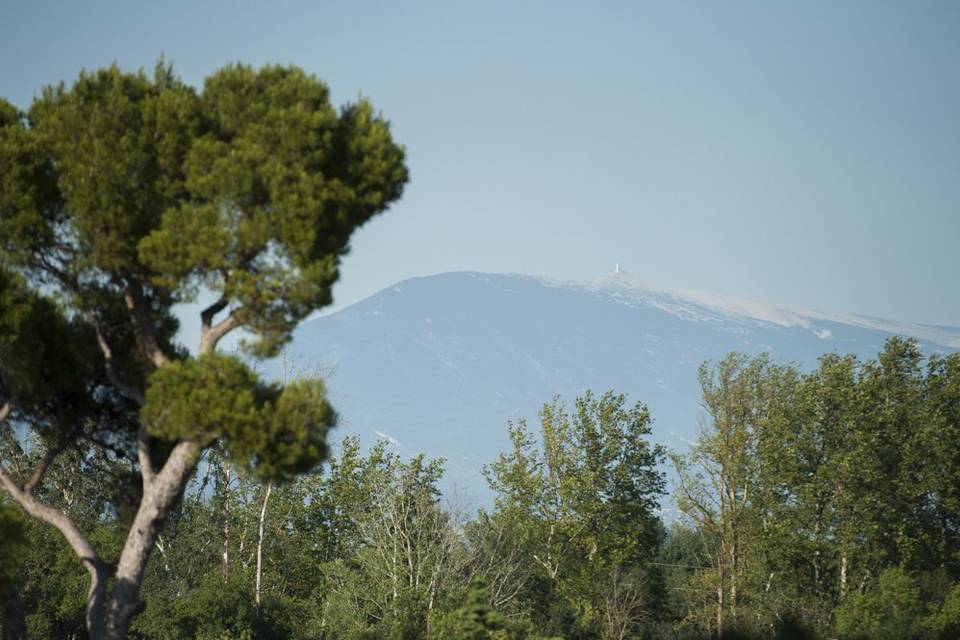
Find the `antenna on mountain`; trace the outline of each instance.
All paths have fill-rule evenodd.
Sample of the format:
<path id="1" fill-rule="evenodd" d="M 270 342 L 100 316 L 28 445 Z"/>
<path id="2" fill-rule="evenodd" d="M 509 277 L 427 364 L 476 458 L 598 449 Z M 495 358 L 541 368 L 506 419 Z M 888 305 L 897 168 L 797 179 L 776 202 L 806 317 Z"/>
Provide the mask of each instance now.
<path id="1" fill-rule="evenodd" d="M 622 271 L 619 263 L 615 263 L 615 268 L 613 272 L 614 274 L 618 274 L 622 273 Z"/>

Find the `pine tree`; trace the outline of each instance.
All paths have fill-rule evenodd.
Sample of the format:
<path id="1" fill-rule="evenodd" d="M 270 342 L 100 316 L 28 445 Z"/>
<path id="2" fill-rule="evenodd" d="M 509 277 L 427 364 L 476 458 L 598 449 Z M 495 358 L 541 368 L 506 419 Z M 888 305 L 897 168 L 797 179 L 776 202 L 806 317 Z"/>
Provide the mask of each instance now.
<path id="1" fill-rule="evenodd" d="M 25 114 L 0 99 L 0 424 L 32 431 L 43 454 L 34 470 L 20 474 L 0 464 L 2 486 L 27 513 L 59 529 L 90 574 L 87 623 L 91 638 L 122 638 L 141 605 L 138 589 L 162 523 L 181 496 L 203 450 L 222 441 L 232 462 L 265 479 L 283 480 L 312 467 L 326 455 L 326 432 L 337 420 L 320 380 L 299 380 L 286 386 L 263 383 L 243 360 L 215 351 L 226 334 L 243 329 L 245 350 L 253 356 L 274 356 L 301 320 L 328 303 L 353 231 L 399 198 L 407 178 L 403 149 L 393 142 L 387 122 L 365 100 L 335 110 L 323 83 L 295 67 L 230 65 L 209 76 L 201 93 L 179 81 L 163 62 L 152 76 L 110 68 L 82 74 L 72 86 L 47 87 Z M 71 517 L 45 503 L 37 490 L 54 460 L 67 450 L 93 447 L 135 463 L 140 488 L 123 548 L 116 560 L 102 556 Z M 201 291 L 213 300 L 198 317 L 202 337 L 195 358 L 176 342 L 175 304 L 195 301 Z"/>

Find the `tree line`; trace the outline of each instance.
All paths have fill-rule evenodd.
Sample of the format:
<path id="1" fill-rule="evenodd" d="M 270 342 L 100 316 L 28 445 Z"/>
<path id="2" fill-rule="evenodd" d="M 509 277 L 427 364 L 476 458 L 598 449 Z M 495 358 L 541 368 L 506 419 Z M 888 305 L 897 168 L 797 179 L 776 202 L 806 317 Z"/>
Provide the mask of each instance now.
<path id="1" fill-rule="evenodd" d="M 699 437 L 685 452 L 669 452 L 651 442 L 652 417 L 645 407 L 613 392 L 580 395 L 568 407 L 558 397 L 542 407 L 536 430 L 523 421 L 510 427 L 511 448 L 483 469 L 494 503 L 474 513 L 440 495 L 444 461 L 400 456 L 384 441 L 364 451 L 356 437 L 344 437 L 322 469 L 284 481 L 265 480 L 237 465 L 223 447 L 210 448 L 158 536 L 141 588 L 146 608 L 132 622 L 128 637 L 150 639 L 210 638 L 481 639 L 773 638 L 956 638 L 960 625 L 960 355 L 924 357 L 913 341 L 892 338 L 874 361 L 830 354 L 810 373 L 760 356 L 732 355 L 700 368 L 704 420 Z M 20 514 L 7 501 L 3 513 L 4 635 L 9 638 L 84 638 L 86 596 L 83 571 L 57 530 Z M 37 494 L 69 515 L 107 554 L 120 551 L 130 518 L 129 461 L 89 451 L 67 454 L 48 472 Z M 29 469 L 42 451 L 5 439 L 2 453 L 14 468 Z"/>

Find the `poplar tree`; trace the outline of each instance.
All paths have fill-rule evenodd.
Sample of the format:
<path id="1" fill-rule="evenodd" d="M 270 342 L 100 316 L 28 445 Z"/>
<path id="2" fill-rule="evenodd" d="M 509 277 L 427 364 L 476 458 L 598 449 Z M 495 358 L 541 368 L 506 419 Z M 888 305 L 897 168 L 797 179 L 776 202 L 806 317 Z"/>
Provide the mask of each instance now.
<path id="1" fill-rule="evenodd" d="M 576 637 L 605 634 L 610 638 L 634 630 L 648 615 L 654 594 L 647 588 L 655 584 L 646 568 L 660 544 L 662 528 L 655 514 L 666 483 L 658 464 L 664 460 L 663 447 L 649 443 L 652 419 L 648 410 L 642 403 L 628 404 L 626 396 L 609 391 L 597 397 L 588 390 L 576 399 L 569 412 L 558 397 L 541 408 L 539 438 L 522 421 L 509 429 L 513 448 L 484 469 L 485 478 L 497 497 L 491 521 L 506 528 L 520 541 L 533 574 L 524 596 L 536 606 L 535 619 L 554 627 L 551 632 Z M 559 621 L 550 608 L 566 608 L 572 620 Z M 537 584 L 542 593 L 531 593 Z"/>
<path id="2" fill-rule="evenodd" d="M 181 497 L 203 451 L 219 440 L 233 463 L 267 480 L 285 480 L 316 465 L 326 454 L 326 432 L 337 421 L 320 379 L 299 380 L 286 386 L 262 382 L 243 358 L 217 352 L 218 343 L 231 332 L 243 330 L 242 349 L 258 358 L 275 355 L 301 320 L 328 303 L 353 231 L 399 198 L 407 178 L 403 149 L 393 141 L 388 124 L 365 99 L 335 110 L 323 82 L 295 67 L 230 65 L 208 77 L 201 92 L 183 83 L 161 61 L 154 74 L 124 72 L 115 67 L 82 73 L 72 85 L 47 86 L 25 113 L 0 99 L 0 428 L 30 435 L 39 463 L 25 472 L 0 463 L 1 486 L 28 514 L 59 529 L 90 575 L 86 622 L 91 638 L 122 638 L 142 605 L 138 590 L 162 523 Z M 43 499 L 44 475 L 55 459 L 66 451 L 93 447 L 118 460 L 128 459 L 138 487 L 120 556 L 102 557 L 82 528 Z M 201 292 L 213 301 L 196 318 L 202 334 L 194 356 L 176 342 L 178 325 L 172 306 L 196 301 Z"/>

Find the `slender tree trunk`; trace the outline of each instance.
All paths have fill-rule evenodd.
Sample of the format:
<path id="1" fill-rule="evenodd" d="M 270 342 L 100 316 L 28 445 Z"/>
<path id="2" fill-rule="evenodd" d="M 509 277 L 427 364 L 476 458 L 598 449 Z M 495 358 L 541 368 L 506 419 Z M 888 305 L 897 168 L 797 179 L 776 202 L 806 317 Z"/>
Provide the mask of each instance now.
<path id="1" fill-rule="evenodd" d="M 723 572 L 721 567 L 719 574 L 719 579 L 717 589 L 717 605 L 716 614 L 717 636 L 718 639 L 722 639 L 724 626 L 723 624 L 724 604 Z"/>
<path id="2" fill-rule="evenodd" d="M 272 482 L 268 482 L 260 516 L 257 549 L 257 555 L 255 585 L 255 604 L 259 608 L 261 597 L 262 556 L 266 513 L 268 504 L 272 489 Z"/>
<path id="3" fill-rule="evenodd" d="M 847 592 L 847 572 L 848 562 L 846 553 L 844 552 L 841 558 L 840 587 L 840 598 L 843 599 Z"/>
<path id="4" fill-rule="evenodd" d="M 818 515 L 814 530 L 814 542 L 817 546 L 814 550 L 813 554 L 814 584 L 815 589 L 819 589 L 820 583 L 820 555 L 821 555 L 819 547 L 821 527 L 821 520 L 820 511 L 818 508 Z"/>
<path id="5" fill-rule="evenodd" d="M 232 465 L 228 465 L 225 470 L 224 490 L 223 523 L 223 536 L 221 556 L 221 575 L 224 583 L 228 582 L 229 574 L 229 512 L 230 486 L 232 471 Z"/>
<path id="6" fill-rule="evenodd" d="M 717 635 L 718 639 L 723 637 L 724 593 L 724 563 L 726 562 L 725 535 L 726 521 L 725 496 L 724 492 L 725 488 L 725 480 L 721 472 L 719 488 L 719 522 L 721 539 L 719 552 L 717 553 L 718 567 L 717 602 Z"/>
<path id="7" fill-rule="evenodd" d="M 92 549 L 87 553 L 67 535 L 68 539 L 91 573 L 91 583 L 87 612 L 87 625 L 90 632 L 90 640 L 124 640 L 131 621 L 145 606 L 139 598 L 139 591 L 145 569 L 163 523 L 172 508 L 181 497 L 188 482 L 195 470 L 203 449 L 197 442 L 182 440 L 175 445 L 158 474 L 150 462 L 148 442 L 142 429 L 139 456 L 143 481 L 143 495 L 114 572 L 112 589 L 107 592 L 107 582 L 110 577 L 109 571 Z M 237 325 L 232 315 L 218 325 L 211 327 L 205 310 L 200 354 L 213 353 L 220 338 Z M 167 365 L 169 360 L 156 346 L 150 325 L 141 319 L 137 324 L 157 368 Z M 104 354 L 109 364 L 110 356 L 107 350 Z"/>
<path id="8" fill-rule="evenodd" d="M 729 609 L 734 622 L 736 622 L 737 596 L 737 575 L 739 562 L 736 535 L 735 531 L 732 532 L 731 553 L 730 582 L 730 598 Z"/>

